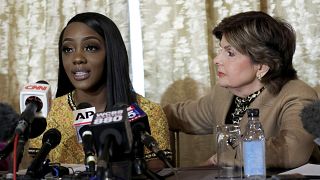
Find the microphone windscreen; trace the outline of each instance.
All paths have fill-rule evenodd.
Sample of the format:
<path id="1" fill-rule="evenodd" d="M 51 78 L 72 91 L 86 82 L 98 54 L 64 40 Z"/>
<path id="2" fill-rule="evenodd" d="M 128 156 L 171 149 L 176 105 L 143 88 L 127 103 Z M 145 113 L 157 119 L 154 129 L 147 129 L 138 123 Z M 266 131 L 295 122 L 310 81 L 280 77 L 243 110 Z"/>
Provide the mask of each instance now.
<path id="1" fill-rule="evenodd" d="M 50 84 L 46 81 L 44 80 L 40 80 L 35 83 L 40 84 L 45 84 L 49 85 Z"/>
<path id="2" fill-rule="evenodd" d="M 15 128 L 16 127 L 19 120 L 19 115 L 9 104 L 5 103 L 0 103 L 0 141 L 6 141 L 12 137 L 13 137 L 14 132 Z"/>
<path id="3" fill-rule="evenodd" d="M 41 111 L 42 107 L 43 109 L 43 104 L 40 98 L 36 96 L 29 96 L 25 101 L 25 103 L 26 107 L 29 103 L 33 103 L 37 106 L 37 110 L 36 110 L 37 112 Z"/>
<path id="4" fill-rule="evenodd" d="M 42 140 L 42 142 L 43 144 L 49 141 L 51 145 L 51 149 L 55 148 L 60 143 L 61 139 L 61 135 L 60 131 L 55 128 L 52 128 L 50 129 L 44 133 Z"/>
<path id="5" fill-rule="evenodd" d="M 35 117 L 32 123 L 31 124 L 31 129 L 29 137 L 31 139 L 35 138 L 41 135 L 46 129 L 47 125 L 46 118 L 42 117 Z"/>
<path id="6" fill-rule="evenodd" d="M 300 115 L 303 123 L 304 128 L 311 134 L 317 137 L 320 137 L 320 100 L 317 100 L 305 106 L 302 110 Z"/>
<path id="7" fill-rule="evenodd" d="M 81 103 L 78 105 L 77 104 L 77 108 L 78 110 L 83 109 L 94 107 L 90 104 L 85 102 L 83 102 Z"/>

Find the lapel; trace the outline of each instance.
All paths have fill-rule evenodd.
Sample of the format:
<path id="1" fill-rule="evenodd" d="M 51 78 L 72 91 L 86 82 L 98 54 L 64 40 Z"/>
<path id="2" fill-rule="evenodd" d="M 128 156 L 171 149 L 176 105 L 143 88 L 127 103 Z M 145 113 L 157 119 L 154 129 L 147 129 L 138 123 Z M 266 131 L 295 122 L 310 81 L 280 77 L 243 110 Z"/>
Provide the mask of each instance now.
<path id="1" fill-rule="evenodd" d="M 223 89 L 222 92 L 216 93 L 219 94 L 219 97 L 216 97 L 220 99 L 216 105 L 217 106 L 219 107 L 217 113 L 218 116 L 217 121 L 217 125 L 220 125 L 225 124 L 225 121 L 227 117 L 227 114 L 231 106 L 233 99 L 234 95 L 228 90 L 225 88 L 221 88 Z"/>

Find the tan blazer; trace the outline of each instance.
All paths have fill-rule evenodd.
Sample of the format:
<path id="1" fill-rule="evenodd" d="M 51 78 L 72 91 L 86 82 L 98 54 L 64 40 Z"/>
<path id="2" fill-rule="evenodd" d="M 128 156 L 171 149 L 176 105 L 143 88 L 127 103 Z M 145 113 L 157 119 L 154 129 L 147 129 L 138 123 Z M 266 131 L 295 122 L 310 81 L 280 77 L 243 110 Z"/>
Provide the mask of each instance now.
<path id="1" fill-rule="evenodd" d="M 309 86 L 300 80 L 292 80 L 287 83 L 277 95 L 272 95 L 266 89 L 251 103 L 250 108 L 259 108 L 260 112 L 260 122 L 262 123 L 266 138 L 266 161 L 267 167 L 291 168 L 300 166 L 308 162 L 314 148 L 313 137 L 307 132 L 304 129 L 299 115 L 303 107 L 307 104 L 318 98 L 317 93 Z M 215 126 L 224 124 L 228 112 L 232 102 L 233 96 L 228 90 L 217 85 L 213 88 L 212 92 L 196 101 L 190 101 L 166 105 L 164 109 L 168 119 L 170 129 L 182 131 L 191 134 L 208 134 L 215 133 Z M 244 132 L 248 120 L 246 113 L 240 123 L 241 131 Z"/>

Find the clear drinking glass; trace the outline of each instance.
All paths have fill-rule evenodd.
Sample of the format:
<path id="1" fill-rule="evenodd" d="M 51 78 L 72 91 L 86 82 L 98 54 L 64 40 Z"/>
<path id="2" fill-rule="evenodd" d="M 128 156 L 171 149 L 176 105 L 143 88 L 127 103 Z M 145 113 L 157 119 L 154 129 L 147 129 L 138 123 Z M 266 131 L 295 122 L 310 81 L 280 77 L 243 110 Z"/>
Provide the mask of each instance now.
<path id="1" fill-rule="evenodd" d="M 216 146 L 217 148 L 217 165 L 219 168 L 219 178 L 222 179 L 224 178 L 229 179 L 242 179 L 242 166 L 243 168 L 242 161 L 242 147 L 240 127 L 237 125 L 228 124 L 226 125 L 221 125 L 217 126 Z"/>

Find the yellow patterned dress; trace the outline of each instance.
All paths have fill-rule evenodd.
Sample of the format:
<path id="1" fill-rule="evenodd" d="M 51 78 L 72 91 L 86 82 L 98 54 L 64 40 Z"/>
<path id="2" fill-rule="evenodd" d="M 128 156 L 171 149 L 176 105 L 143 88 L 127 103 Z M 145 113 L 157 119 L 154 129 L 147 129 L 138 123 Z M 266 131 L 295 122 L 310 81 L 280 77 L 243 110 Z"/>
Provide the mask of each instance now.
<path id="1" fill-rule="evenodd" d="M 73 112 L 73 108 L 70 102 L 71 93 L 68 94 L 57 98 L 55 98 L 52 102 L 51 108 L 47 118 L 47 129 L 54 128 L 58 129 L 61 133 L 62 137 L 60 144 L 50 152 L 49 157 L 50 161 L 54 163 L 80 164 L 84 162 L 84 155 L 82 145 L 78 143 L 75 130 L 73 126 L 74 119 Z M 171 159 L 172 153 L 170 150 L 169 134 L 169 130 L 166 118 L 161 106 L 148 100 L 138 94 L 137 98 L 138 104 L 143 111 L 147 114 L 150 126 L 152 136 L 158 141 L 160 149 L 165 150 L 166 155 Z M 29 148 L 40 148 L 42 144 L 41 140 L 43 136 L 41 136 L 33 140 L 30 140 L 29 144 Z M 156 157 L 154 153 L 150 153 L 146 148 L 145 151 L 145 156 L 147 161 Z"/>

